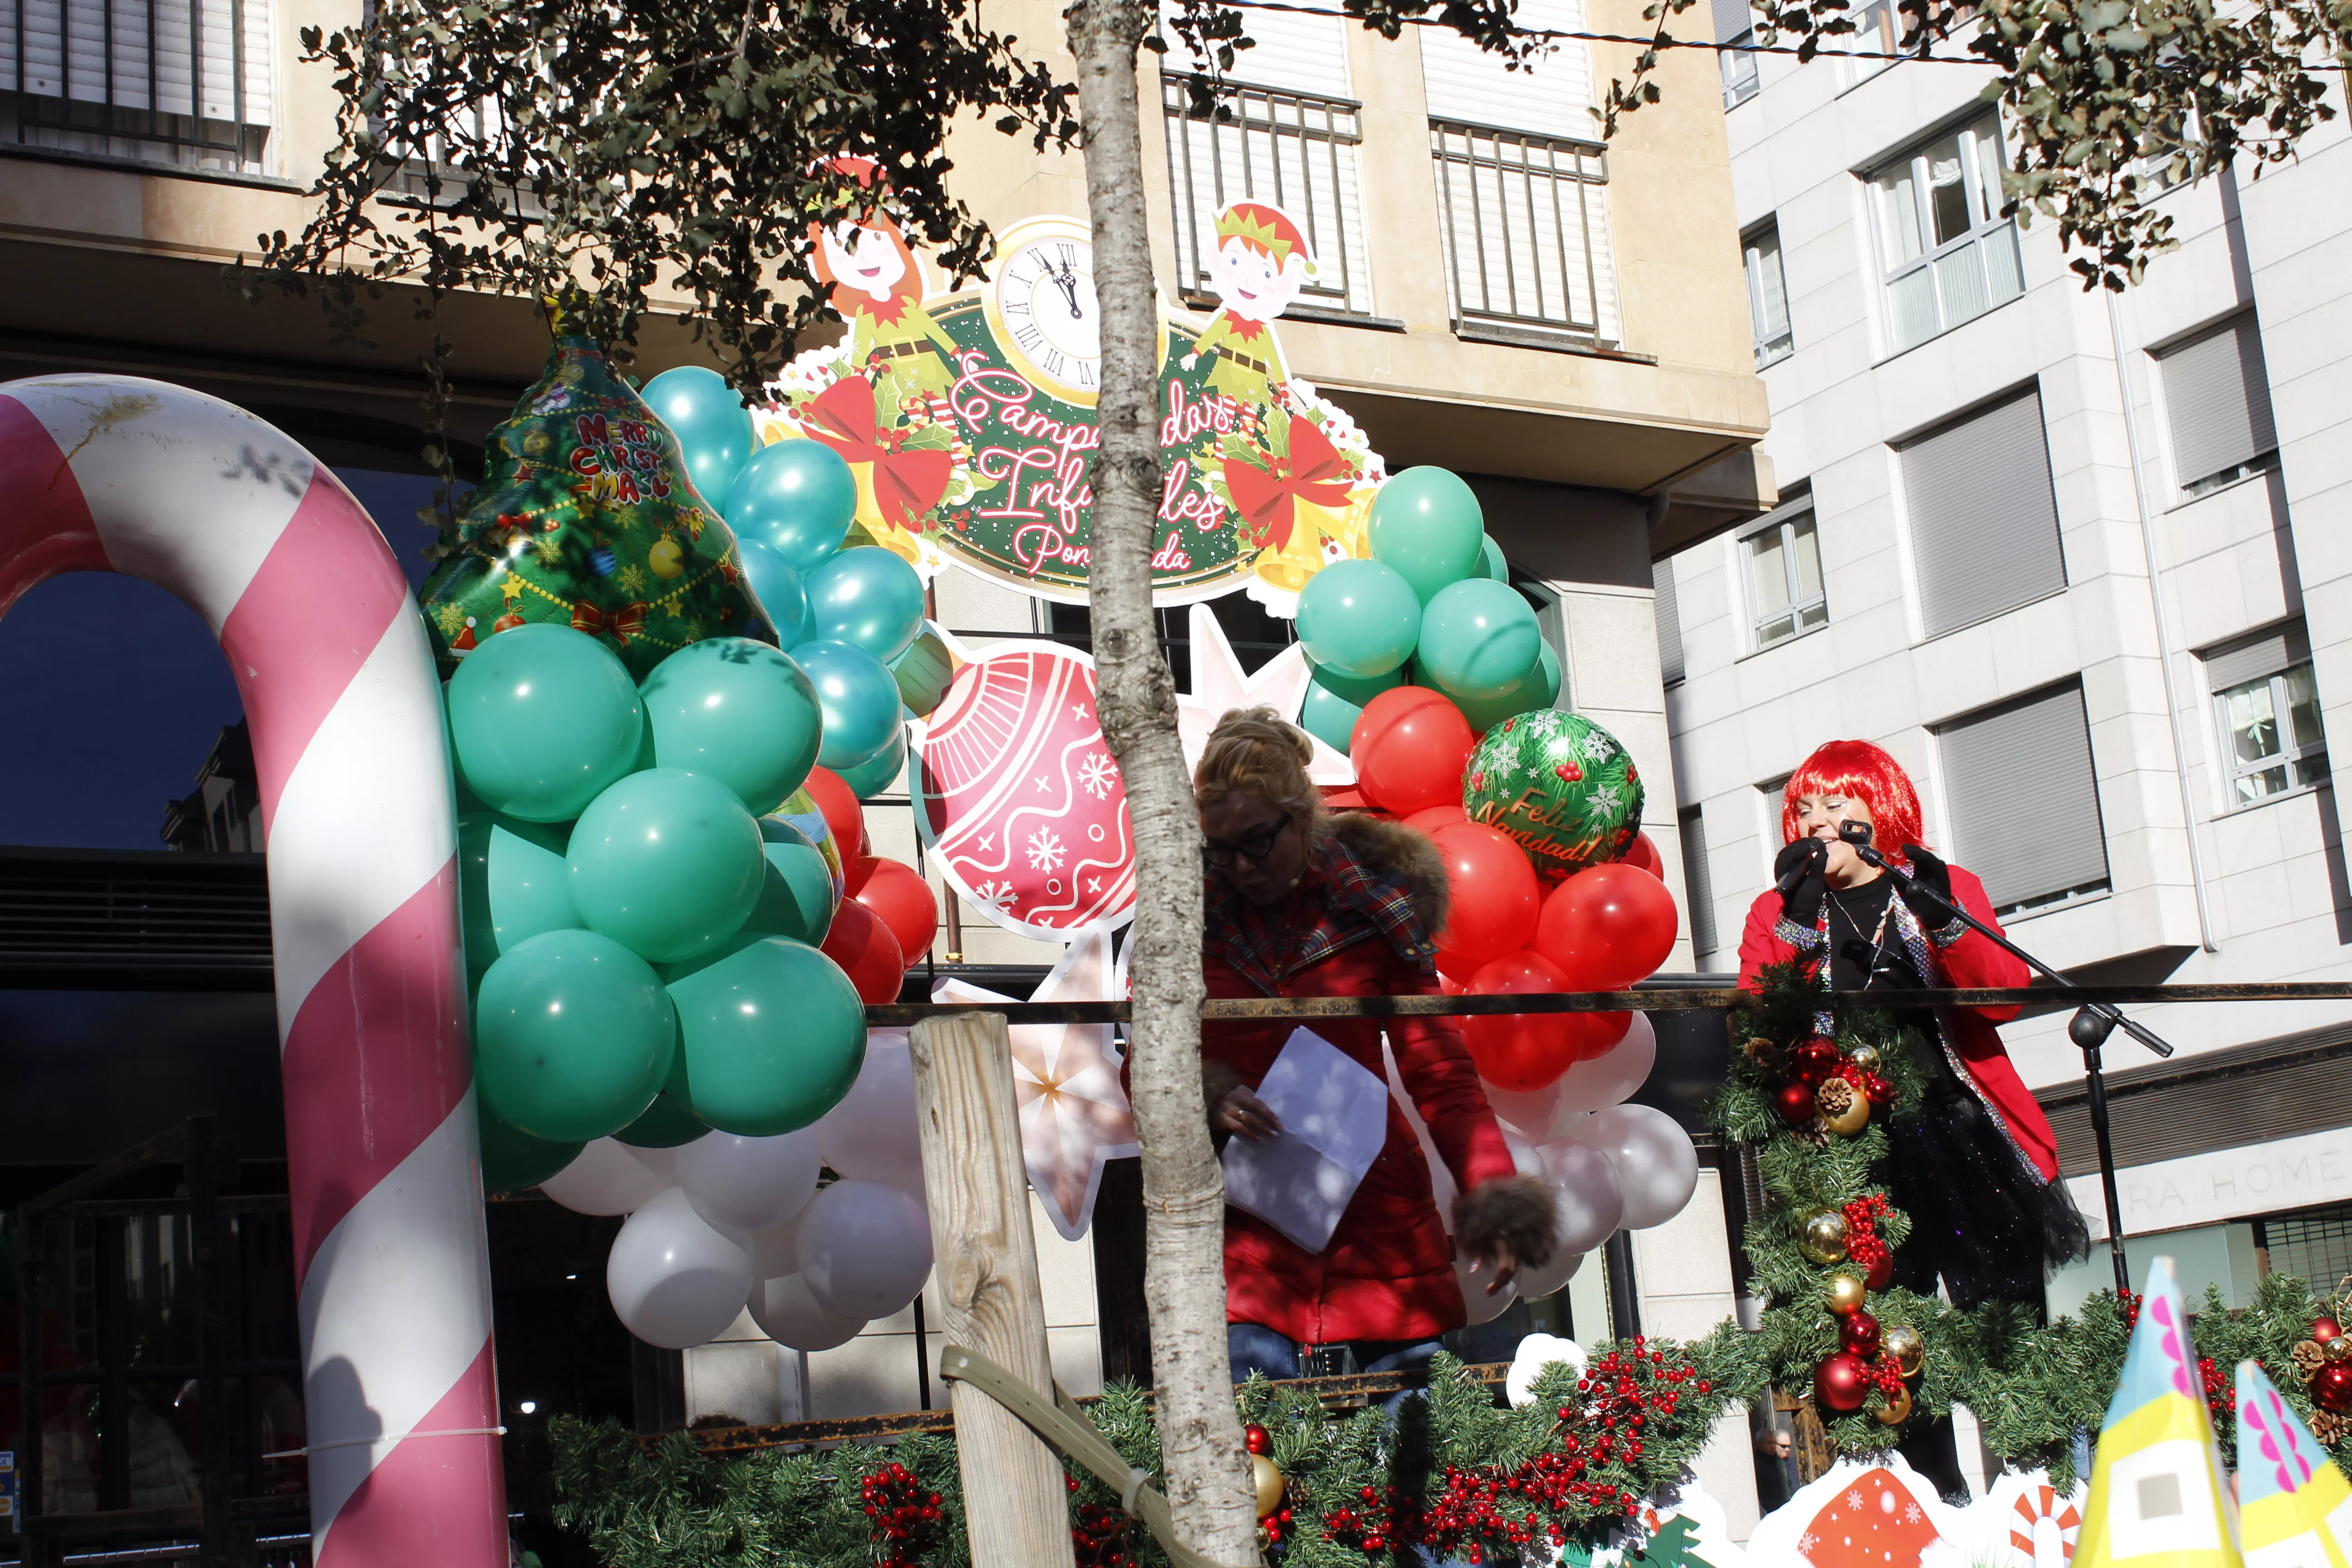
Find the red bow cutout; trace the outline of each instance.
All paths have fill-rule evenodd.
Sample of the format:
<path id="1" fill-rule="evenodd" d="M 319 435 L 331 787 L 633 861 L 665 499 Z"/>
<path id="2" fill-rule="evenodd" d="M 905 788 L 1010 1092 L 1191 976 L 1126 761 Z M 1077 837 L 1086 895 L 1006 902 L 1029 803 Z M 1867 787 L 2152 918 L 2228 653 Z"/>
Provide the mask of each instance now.
<path id="1" fill-rule="evenodd" d="M 873 463 L 873 489 L 884 520 L 909 531 L 943 496 L 952 476 L 953 461 L 950 452 L 935 449 L 898 450 L 894 440 L 904 438 L 899 432 L 878 433 L 872 386 L 860 376 L 837 381 L 803 410 L 803 416 L 814 437 L 832 447 L 850 463 Z"/>
<path id="2" fill-rule="evenodd" d="M 574 629 L 593 635 L 608 635 L 625 647 L 633 637 L 643 634 L 649 605 L 642 602 L 633 603 L 615 611 L 609 619 L 597 605 L 583 601 L 572 605 L 572 625 Z"/>
<path id="3" fill-rule="evenodd" d="M 1231 457 L 1223 461 L 1223 470 L 1233 500 L 1254 534 L 1270 538 L 1276 550 L 1286 548 L 1297 518 L 1293 500 L 1333 509 L 1346 505 L 1351 482 L 1349 466 L 1318 426 L 1305 418 L 1295 418 L 1289 423 L 1289 456 L 1266 455 L 1265 468 Z"/>

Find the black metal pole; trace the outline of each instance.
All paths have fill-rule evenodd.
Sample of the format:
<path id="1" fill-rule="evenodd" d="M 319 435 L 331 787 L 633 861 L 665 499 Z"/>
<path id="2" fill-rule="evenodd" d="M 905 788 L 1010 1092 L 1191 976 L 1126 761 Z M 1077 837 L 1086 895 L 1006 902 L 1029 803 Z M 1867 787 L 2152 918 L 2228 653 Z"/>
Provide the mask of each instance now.
<path id="1" fill-rule="evenodd" d="M 2102 1047 L 2113 1026 L 2108 1020 L 2086 1007 L 2078 1012 L 2069 1025 L 2069 1035 L 2083 1050 L 2091 1119 L 2102 1184 L 2111 1256 L 2119 1297 L 2129 1292 L 2130 1274 L 2126 1255 L 2118 1191 L 2115 1172 L 2108 1110 L 2102 1061 Z"/>

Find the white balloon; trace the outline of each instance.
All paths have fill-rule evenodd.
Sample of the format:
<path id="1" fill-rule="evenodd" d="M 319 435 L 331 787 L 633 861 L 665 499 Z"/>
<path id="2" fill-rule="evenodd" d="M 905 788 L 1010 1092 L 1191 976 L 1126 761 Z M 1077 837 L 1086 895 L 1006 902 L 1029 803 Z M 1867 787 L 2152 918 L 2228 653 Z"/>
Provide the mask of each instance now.
<path id="1" fill-rule="evenodd" d="M 1516 1281 L 1518 1296 L 1532 1300 L 1551 1295 L 1564 1287 L 1578 1271 L 1585 1255 L 1557 1245 L 1551 1259 L 1542 1269 L 1522 1270 Z"/>
<path id="2" fill-rule="evenodd" d="M 1622 1223 L 1625 1205 L 1620 1175 L 1607 1155 L 1598 1149 L 1572 1141 L 1560 1141 L 1544 1145 L 1540 1151 L 1554 1192 L 1559 1221 L 1555 1245 L 1563 1252 L 1580 1255 L 1602 1244 Z"/>
<path id="3" fill-rule="evenodd" d="M 900 1187 L 872 1181 L 844 1179 L 821 1190 L 802 1219 L 796 1251 L 801 1270 L 817 1304 L 835 1316 L 866 1321 L 892 1315 L 915 1299 L 929 1274 L 933 1258 L 930 1230 L 923 1204 Z"/>
<path id="4" fill-rule="evenodd" d="M 814 1126 L 824 1163 L 845 1179 L 886 1183 L 919 1195 L 924 1190 L 911 1054 L 904 1029 L 870 1030 L 864 1065 L 846 1096 Z"/>
<path id="5" fill-rule="evenodd" d="M 1533 1143 L 1512 1129 L 1506 1127 L 1500 1129 L 1503 1139 L 1519 1174 L 1544 1177 L 1547 1173 L 1542 1159 Z"/>
<path id="6" fill-rule="evenodd" d="M 1475 1326 L 1493 1320 L 1507 1309 L 1519 1294 L 1517 1279 L 1489 1296 L 1486 1291 L 1493 1275 L 1482 1267 L 1476 1274 L 1470 1273 L 1470 1260 L 1457 1258 L 1454 1269 L 1468 1314 L 1468 1325 Z"/>
<path id="7" fill-rule="evenodd" d="M 541 1184 L 541 1191 L 562 1206 L 580 1214 L 606 1216 L 631 1213 L 662 1191 L 677 1184 L 676 1176 L 650 1167 L 640 1156 L 652 1153 L 669 1154 L 669 1151 L 636 1151 L 609 1137 L 589 1142 L 575 1159 L 560 1173 Z"/>
<path id="8" fill-rule="evenodd" d="M 750 1238 L 752 1252 L 755 1281 L 798 1272 L 797 1240 L 800 1226 L 807 1212 L 805 1205 L 792 1217 L 779 1225 L 753 1232 Z"/>
<path id="9" fill-rule="evenodd" d="M 1510 1091 L 1480 1080 L 1490 1108 L 1505 1125 L 1535 1139 L 1546 1135 L 1558 1112 L 1560 1095 L 1559 1079 L 1532 1091 Z"/>
<path id="10" fill-rule="evenodd" d="M 1617 1172 L 1623 1196 L 1622 1226 L 1630 1229 L 1650 1228 L 1675 1216 L 1690 1200 L 1698 1180 L 1696 1152 L 1687 1134 L 1670 1116 L 1653 1108 L 1628 1104 L 1599 1110 L 1578 1133 L 1577 1141 L 1606 1155 Z"/>
<path id="11" fill-rule="evenodd" d="M 744 1309 L 752 1283 L 752 1257 L 748 1237 L 713 1227 L 697 1213 L 682 1189 L 670 1188 L 634 1212 L 614 1241 L 606 1265 L 608 1294 L 619 1320 L 636 1338 L 661 1348 L 681 1350 L 704 1344 L 727 1328 Z"/>
<path id="12" fill-rule="evenodd" d="M 861 1321 L 830 1313 L 817 1303 L 803 1275 L 794 1272 L 757 1281 L 751 1289 L 749 1305 L 753 1321 L 774 1342 L 803 1352 L 828 1350 L 849 1342 L 865 1325 Z"/>
<path id="13" fill-rule="evenodd" d="M 751 1138 L 714 1130 L 676 1150 L 679 1184 L 698 1213 L 714 1225 L 742 1231 L 756 1231 L 780 1225 L 800 1212 L 814 1194 L 821 1163 L 817 1141 L 811 1129 L 774 1136 Z"/>
<path id="14" fill-rule="evenodd" d="M 1601 1056 L 1573 1064 L 1558 1082 L 1559 1106 L 1562 1112 L 1596 1111 L 1622 1102 L 1642 1086 L 1655 1066 L 1656 1037 L 1646 1014 L 1634 1013 L 1626 1036 Z"/>

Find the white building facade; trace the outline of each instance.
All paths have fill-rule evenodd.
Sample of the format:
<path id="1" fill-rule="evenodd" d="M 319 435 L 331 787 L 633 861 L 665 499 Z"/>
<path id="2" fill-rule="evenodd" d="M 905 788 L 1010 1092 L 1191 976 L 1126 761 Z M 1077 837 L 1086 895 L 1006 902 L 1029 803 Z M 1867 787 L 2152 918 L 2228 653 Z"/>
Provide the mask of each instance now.
<path id="1" fill-rule="evenodd" d="M 1780 847 L 1780 784 L 1820 742 L 1854 736 L 1885 745 L 1920 784 L 1929 844 L 1982 876 L 2012 938 L 2079 978 L 2139 982 L 2332 980 L 2352 976 L 2352 902 L 2326 737 L 2352 734 L 2352 159 L 2341 120 L 2307 142 L 2299 163 L 2164 194 L 2180 246 L 2122 296 L 2084 291 L 2047 219 L 2024 228 L 2000 215 L 2004 130 L 1977 65 L 1727 55 L 1724 75 L 1735 186 L 1781 505 L 1758 521 L 1658 562 L 1659 622 L 1694 944 L 1701 970 L 1734 969 L 1744 920 Z M 2352 1005 L 2318 1003 L 2172 1006 L 2137 1014 L 2181 1049 L 2165 1064 L 2118 1035 L 2108 1047 L 2127 1237 L 2160 1232 L 2187 1273 L 2240 1301 L 2271 1268 L 2336 1282 L 2352 1255 L 2352 1098 L 2338 1092 Z M 2078 1053 L 2053 1011 L 2003 1030 L 2016 1066 L 2050 1109 L 2085 1214 L 2100 1211 Z M 2111 1279 L 2104 1253 L 2051 1289 L 2059 1310 Z M 1866 8 L 1864 35 L 1832 48 L 1883 47 L 1888 5 Z M 1719 38 L 1750 26 L 1742 0 L 1716 0 Z"/>

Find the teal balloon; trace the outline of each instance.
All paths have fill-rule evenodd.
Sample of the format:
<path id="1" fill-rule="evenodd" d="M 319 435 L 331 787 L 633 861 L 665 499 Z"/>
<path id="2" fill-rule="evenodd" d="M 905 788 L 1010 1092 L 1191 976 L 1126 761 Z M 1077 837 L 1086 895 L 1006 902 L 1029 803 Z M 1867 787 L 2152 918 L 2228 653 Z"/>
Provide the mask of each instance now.
<path id="1" fill-rule="evenodd" d="M 1483 514 L 1477 500 L 1465 482 L 1448 469 L 1424 466 L 1408 468 L 1389 478 L 1376 495 L 1367 528 L 1374 559 L 1394 567 L 1411 583 L 1424 606 L 1442 588 L 1479 573 L 1484 557 Z"/>
<path id="2" fill-rule="evenodd" d="M 752 539 L 774 548 L 797 572 L 805 574 L 838 549 L 854 518 L 857 501 L 856 481 L 846 461 L 826 445 L 814 439 L 794 438 L 770 443 L 755 451 L 737 477 L 723 515 L 739 540 Z"/>
<path id="3" fill-rule="evenodd" d="M 744 1136 L 773 1136 L 814 1124 L 846 1095 L 863 1063 L 866 1038 L 864 1007 L 850 980 L 831 959 L 813 947 L 775 937 L 748 942 L 721 959 L 673 979 L 668 989 L 679 1019 L 683 1069 L 672 1082 L 671 1093 L 683 1092 L 695 1116 L 718 1130 Z"/>
<path id="4" fill-rule="evenodd" d="M 737 547 L 745 577 L 776 636 L 779 647 L 789 647 L 808 639 L 806 595 L 800 574 L 778 550 L 754 538 L 738 537 Z"/>
<path id="5" fill-rule="evenodd" d="M 766 867 L 757 822 L 729 786 L 709 775 L 664 767 L 630 775 L 600 795 L 576 823 L 567 849 L 573 899 L 586 927 L 625 946 L 649 963 L 671 963 L 706 953 L 736 934 L 757 903 Z"/>
<path id="6" fill-rule="evenodd" d="M 723 514 L 738 476 L 759 445 L 753 421 L 739 393 L 717 372 L 702 366 L 685 366 L 660 373 L 644 386 L 643 396 L 678 440 L 688 473 L 702 500 Z"/>
<path id="7" fill-rule="evenodd" d="M 1299 716 L 1300 726 L 1343 754 L 1349 753 L 1353 726 L 1364 705 L 1381 692 L 1405 683 L 1402 670 L 1367 679 L 1355 678 L 1313 665 L 1310 659 L 1310 677 Z"/>
<path id="8" fill-rule="evenodd" d="M 823 722 L 814 686 L 793 658 L 767 644 L 740 637 L 712 637 L 695 642 L 669 655 L 647 675 L 639 689 L 654 744 L 655 765 L 705 774 L 728 786 L 754 816 L 776 810 L 806 780 L 818 757 Z"/>
<path id="9" fill-rule="evenodd" d="M 780 936 L 813 946 L 820 946 L 828 931 L 841 895 L 829 863 L 809 834 L 780 815 L 760 818 L 766 866 L 760 899 L 739 935 Z"/>
<path id="10" fill-rule="evenodd" d="M 813 681 L 823 714 L 823 734 L 819 762 L 836 773 L 857 766 L 883 752 L 901 729 L 902 695 L 888 668 L 864 648 L 838 640 L 814 640 L 796 646 L 791 655 Z"/>
<path id="11" fill-rule="evenodd" d="M 566 836 L 559 827 L 502 817 L 483 810 L 461 816 L 457 823 L 461 912 L 469 984 L 477 984 L 495 960 L 527 940 L 552 930 L 580 928 L 582 921 L 572 901 L 565 852 Z"/>
<path id="12" fill-rule="evenodd" d="M 483 977 L 475 1009 L 477 1081 L 481 1101 L 507 1124 L 543 1141 L 584 1141 L 609 1135 L 636 1121 L 659 1091 L 671 1068 L 677 1024 L 660 979 L 644 960 L 612 939 L 589 931 L 557 931 L 531 939 L 500 958 Z"/>
<path id="13" fill-rule="evenodd" d="M 676 1099 L 666 1091 L 656 1094 L 649 1108 L 633 1122 L 612 1135 L 618 1142 L 634 1147 L 655 1149 L 674 1148 L 703 1136 L 710 1129 Z M 677 1075 L 674 1058 L 671 1077 Z"/>
<path id="14" fill-rule="evenodd" d="M 571 1164 L 584 1146 L 584 1140 L 551 1141 L 538 1138 L 510 1126 L 486 1110 L 479 1111 L 478 1141 L 485 1193 L 520 1191 L 536 1186 Z"/>
<path id="15" fill-rule="evenodd" d="M 457 765 L 457 749 L 448 709 L 449 690 L 446 683 L 438 688 L 445 742 L 445 753 L 448 760 L 452 782 L 455 811 L 460 816 L 471 813 L 486 812 L 489 809 L 465 782 L 462 772 Z"/>
<path id="16" fill-rule="evenodd" d="M 1298 598 L 1296 629 L 1308 658 L 1318 666 L 1344 676 L 1364 680 L 1390 674 L 1406 663 L 1422 634 L 1423 606 L 1412 584 L 1397 570 L 1377 560 L 1341 560 L 1323 568 L 1308 578 Z"/>
<path id="17" fill-rule="evenodd" d="M 620 659 L 595 638 L 568 626 L 541 622 L 515 627 L 489 637 L 466 657 L 449 681 L 447 706 L 459 779 L 486 807 L 508 816 L 545 823 L 572 821 L 602 792 L 634 769 L 645 726 L 635 683 Z"/>
<path id="18" fill-rule="evenodd" d="M 869 800 L 880 795 L 897 782 L 907 763 L 908 749 L 903 721 L 882 751 L 864 763 L 835 770 L 860 802 Z"/>
<path id="19" fill-rule="evenodd" d="M 1483 578 L 1469 578 L 1444 587 L 1427 603 L 1418 656 L 1439 688 L 1456 700 L 1486 700 L 1507 695 L 1537 668 L 1542 639 L 1533 609 L 1514 588 Z"/>
<path id="20" fill-rule="evenodd" d="M 921 579 L 910 564 L 892 552 L 876 545 L 840 550 L 813 568 L 805 577 L 809 628 L 806 640 L 839 640 L 861 647 L 887 664 L 906 651 L 923 626 L 924 593 Z"/>
<path id="21" fill-rule="evenodd" d="M 1508 565 L 1500 546 L 1491 534 L 1482 534 L 1482 551 L 1481 563 L 1476 574 L 1493 581 L 1508 584 L 1510 580 Z"/>
<path id="22" fill-rule="evenodd" d="M 1539 647 L 1539 661 L 1536 669 L 1502 697 L 1489 700 L 1454 699 L 1456 704 L 1475 733 L 1483 733 L 1506 719 L 1554 706 L 1560 688 L 1560 666 L 1548 641 Z"/>

